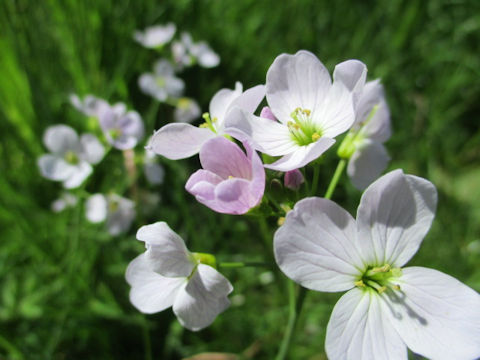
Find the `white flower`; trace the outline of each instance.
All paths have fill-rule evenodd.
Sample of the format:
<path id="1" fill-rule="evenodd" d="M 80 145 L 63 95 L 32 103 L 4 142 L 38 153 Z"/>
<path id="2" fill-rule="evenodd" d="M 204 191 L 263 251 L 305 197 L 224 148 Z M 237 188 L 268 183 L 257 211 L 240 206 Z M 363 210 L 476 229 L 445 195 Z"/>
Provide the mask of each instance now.
<path id="1" fill-rule="evenodd" d="M 300 51 L 293 55 L 283 54 L 277 57 L 267 72 L 266 87 L 266 95 L 269 106 L 278 121 L 274 121 L 238 111 L 230 119 L 226 126 L 233 136 L 241 138 L 245 136 L 252 139 L 257 150 L 272 156 L 282 156 L 279 160 L 264 167 L 280 171 L 288 171 L 302 167 L 314 160 L 335 143 L 334 138 L 350 128 L 354 120 L 354 114 L 351 92 L 340 82 L 332 82 L 328 71 L 315 55 L 306 51 Z"/>
<path id="2" fill-rule="evenodd" d="M 202 255 L 189 252 L 181 238 L 169 228 L 165 222 L 159 222 L 139 228 L 136 239 L 145 242 L 146 251 L 131 262 L 126 270 L 126 280 L 131 285 L 130 300 L 137 309 L 144 313 L 155 313 L 171 307 L 181 324 L 192 331 L 200 330 L 208 326 L 215 320 L 216 316 L 225 310 L 230 304 L 227 295 L 234 289 L 229 281 L 214 268 L 199 261 Z"/>
<path id="3" fill-rule="evenodd" d="M 165 101 L 170 97 L 179 97 L 183 93 L 184 87 L 184 81 L 175 76 L 173 67 L 168 60 L 162 59 L 155 63 L 153 73 L 146 73 L 141 75 L 138 81 L 139 86 L 142 92 L 151 96 L 161 102 Z"/>
<path id="4" fill-rule="evenodd" d="M 71 94 L 69 98 L 70 102 L 75 108 L 86 116 L 99 117 L 100 114 L 106 106 L 109 107 L 108 103 L 104 100 L 93 95 L 87 95 L 81 100 L 77 94 Z"/>
<path id="5" fill-rule="evenodd" d="M 55 181 L 61 181 L 64 187 L 68 189 L 75 188 L 81 185 L 93 170 L 91 164 L 96 164 L 101 161 L 104 155 L 104 147 L 94 135 L 90 134 L 84 134 L 79 138 L 76 132 L 71 127 L 64 125 L 55 125 L 47 128 L 43 137 L 43 142 L 51 154 L 42 155 L 38 160 L 38 165 L 42 176 Z"/>
<path id="6" fill-rule="evenodd" d="M 330 200 L 318 198 L 307 198 L 297 203 L 293 211 L 288 213 L 284 224 L 274 235 L 275 260 L 286 275 L 306 288 L 327 292 L 348 291 L 336 304 L 327 327 L 326 352 L 330 360 L 343 359 L 407 359 L 407 347 L 426 358 L 439 359 L 471 360 L 480 356 L 480 295 L 452 277 L 438 271 L 421 267 L 403 267 L 417 251 L 433 220 L 437 201 L 436 189 L 429 181 L 397 170 L 387 174 L 369 186 L 361 198 L 356 220 L 345 210 Z"/>
<path id="7" fill-rule="evenodd" d="M 205 122 L 199 128 L 189 124 L 181 123 L 174 123 L 165 125 L 154 134 L 148 146 L 152 151 L 169 159 L 176 160 L 190 157 L 198 153 L 205 142 L 217 136 L 222 136 L 226 134 L 225 123 L 231 115 L 236 109 L 240 109 L 248 113 L 253 113 L 263 99 L 265 92 L 265 87 L 262 85 L 258 85 L 243 92 L 243 87 L 241 83 L 237 82 L 234 90 L 228 89 L 221 89 L 214 95 L 209 105 L 210 112 L 204 115 Z"/>
<path id="8" fill-rule="evenodd" d="M 354 99 L 356 116 L 354 124 L 340 147 L 338 152 L 341 157 L 349 159 L 347 172 L 354 186 L 361 190 L 365 189 L 371 182 L 378 178 L 389 162 L 390 158 L 383 144 L 391 137 L 390 114 L 385 98 L 383 87 L 378 80 L 366 82 L 366 66 L 358 60 L 348 60 L 336 66 L 333 77 L 335 81 L 343 82 L 347 88 L 352 91 Z"/>
<path id="9" fill-rule="evenodd" d="M 133 149 L 144 136 L 144 124 L 139 114 L 135 111 L 127 111 L 126 106 L 122 103 L 118 103 L 112 106 L 108 106 L 104 107 L 99 115 L 99 123 L 108 142 L 114 147 L 121 150 Z"/>
<path id="10" fill-rule="evenodd" d="M 89 221 L 93 223 L 99 223 L 106 220 L 106 227 L 111 236 L 116 236 L 127 231 L 130 227 L 136 215 L 134 202 L 116 194 L 110 194 L 106 195 L 100 194 L 94 194 L 87 199 L 86 206 L 86 216 Z"/>
<path id="11" fill-rule="evenodd" d="M 220 58 L 209 46 L 206 42 L 202 41 L 194 43 L 190 34 L 186 32 L 183 32 L 180 41 L 174 41 L 172 44 L 172 52 L 175 64 L 180 70 L 185 66 L 190 66 L 197 62 L 201 67 L 209 68 L 217 66 L 220 62 Z"/>
<path id="12" fill-rule="evenodd" d="M 170 41 L 173 37 L 176 31 L 176 27 L 174 23 L 169 23 L 165 25 L 157 25 L 146 28 L 143 32 L 139 31 L 135 31 L 133 36 L 135 40 L 145 47 L 148 48 L 157 48 L 162 46 Z"/>
<path id="13" fill-rule="evenodd" d="M 57 213 L 61 212 L 67 208 L 76 206 L 78 202 L 78 198 L 74 195 L 70 193 L 65 192 L 61 194 L 59 198 L 53 201 L 51 205 L 51 208 L 53 212 Z"/>
<path id="14" fill-rule="evenodd" d="M 190 123 L 195 120 L 199 118 L 201 114 L 201 110 L 200 107 L 196 101 L 189 98 L 183 97 L 179 98 L 174 111 L 174 118 L 176 122 L 181 122 Z"/>

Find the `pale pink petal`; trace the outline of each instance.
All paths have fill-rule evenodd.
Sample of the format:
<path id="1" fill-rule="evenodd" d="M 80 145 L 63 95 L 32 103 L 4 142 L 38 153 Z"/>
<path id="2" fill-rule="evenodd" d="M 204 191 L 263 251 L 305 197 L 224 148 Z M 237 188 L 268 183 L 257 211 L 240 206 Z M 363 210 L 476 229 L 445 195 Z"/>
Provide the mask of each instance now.
<path id="1" fill-rule="evenodd" d="M 284 186 L 292 190 L 298 190 L 300 187 L 304 182 L 304 177 L 300 170 L 296 169 L 292 170 L 285 173 L 284 178 Z"/>
<path id="2" fill-rule="evenodd" d="M 268 106 L 264 106 L 260 114 L 260 117 L 276 121 L 278 120 L 275 117 L 275 116 L 271 110 Z"/>
<path id="3" fill-rule="evenodd" d="M 278 120 L 285 124 L 291 120 L 291 114 L 297 107 L 314 111 L 319 105 L 323 103 L 331 86 L 331 79 L 328 71 L 315 55 L 307 51 L 301 50 L 294 55 L 284 54 L 279 55 L 274 61 L 267 72 L 266 87 L 266 91 L 267 101 L 272 111 Z"/>
<path id="4" fill-rule="evenodd" d="M 437 193 L 433 184 L 426 180 L 412 175 L 405 175 L 400 169 L 384 175 L 368 187 L 362 196 L 357 213 L 358 239 L 365 263 L 382 265 L 387 263 L 393 267 L 401 267 L 416 253 L 433 220 L 437 202 Z"/>
<path id="5" fill-rule="evenodd" d="M 341 297 L 335 306 L 327 326 L 325 345 L 327 355 L 330 360 L 408 360 L 407 348 L 398 334 L 388 320 L 388 315 L 384 313 L 381 300 L 377 293 L 373 291 L 366 291 L 354 288 Z"/>
<path id="6" fill-rule="evenodd" d="M 389 322 L 412 351 L 427 358 L 443 360 L 470 360 L 480 358 L 480 294 L 450 276 L 435 270 L 419 267 L 409 267 L 403 269 L 403 276 L 398 279 L 400 291 L 389 291 L 382 297 L 385 301 L 382 310 L 389 318 Z"/>
<path id="7" fill-rule="evenodd" d="M 157 131 L 152 137 L 148 147 L 157 154 L 172 160 L 184 159 L 197 154 L 204 143 L 208 140 L 216 136 L 217 135 L 208 129 L 195 127 L 189 124 L 179 123 L 175 123 L 173 124 L 167 124 Z"/>
<path id="8" fill-rule="evenodd" d="M 228 89 L 221 89 L 215 94 L 210 102 L 209 107 L 210 116 L 212 119 L 216 118 L 222 122 L 228 109 L 232 102 L 242 94 L 243 88 L 242 84 L 240 82 L 236 82 L 234 90 Z"/>
<path id="9" fill-rule="evenodd" d="M 215 199 L 215 186 L 224 180 L 221 177 L 206 170 L 200 169 L 190 176 L 184 188 L 190 193 L 195 196 L 198 201 L 202 203 L 206 201 L 211 201 Z"/>
<path id="10" fill-rule="evenodd" d="M 274 236 L 274 251 L 277 264 L 286 275 L 303 286 L 314 290 L 332 292 L 347 290 L 353 287 L 354 283 L 365 267 L 358 255 L 358 250 L 355 245 L 356 233 L 355 221 L 349 213 L 330 200 L 312 197 L 301 200 L 295 205 L 294 209 L 287 214 L 285 222 L 276 232 Z"/>
<path id="11" fill-rule="evenodd" d="M 335 140 L 330 138 L 323 137 L 316 141 L 306 146 L 300 146 L 294 151 L 271 164 L 266 164 L 265 167 L 270 169 L 284 172 L 293 170 L 304 166 L 316 159 L 320 156 L 329 148 L 335 143 Z"/>

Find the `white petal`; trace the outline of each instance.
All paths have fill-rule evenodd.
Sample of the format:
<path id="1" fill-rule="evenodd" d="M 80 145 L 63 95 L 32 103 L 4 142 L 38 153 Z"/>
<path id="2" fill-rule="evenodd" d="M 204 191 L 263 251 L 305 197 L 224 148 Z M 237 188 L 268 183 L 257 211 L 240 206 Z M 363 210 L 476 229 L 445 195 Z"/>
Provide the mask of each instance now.
<path id="1" fill-rule="evenodd" d="M 75 166 L 75 170 L 70 177 L 67 178 L 63 183 L 63 187 L 67 189 L 71 189 L 79 187 L 91 173 L 92 173 L 93 169 L 91 165 L 85 161 L 81 161 Z"/>
<path id="2" fill-rule="evenodd" d="M 248 113 L 253 113 L 257 108 L 262 101 L 265 96 L 265 85 L 258 85 L 248 89 L 231 103 L 227 112 L 235 106 L 240 108 Z"/>
<path id="3" fill-rule="evenodd" d="M 307 51 L 298 51 L 295 55 L 283 54 L 279 55 L 274 61 L 267 72 L 266 87 L 266 94 L 268 103 L 276 118 L 284 124 L 291 119 L 290 115 L 298 107 L 312 111 L 322 104 L 331 86 L 331 79 L 328 71 L 315 55 Z"/>
<path id="4" fill-rule="evenodd" d="M 362 196 L 357 213 L 357 223 L 359 235 L 359 247 L 362 251 L 364 260 L 367 263 L 380 266 L 387 263 L 394 267 L 401 267 L 416 253 L 433 220 L 437 202 L 437 193 L 433 184 L 426 180 L 412 175 L 406 175 L 400 170 L 395 170 L 381 177 L 368 187 Z"/>
<path id="5" fill-rule="evenodd" d="M 173 305 L 178 292 L 181 287 L 186 284 L 186 278 L 169 278 L 161 276 L 150 269 L 145 259 L 145 255 L 141 254 L 130 263 L 126 272 L 126 280 L 132 287 L 130 291 L 130 301 L 139 311 L 150 314 L 162 311 Z"/>
<path id="6" fill-rule="evenodd" d="M 322 104 L 312 112 L 313 119 L 320 127 L 322 131 L 322 136 L 333 138 L 349 129 L 352 125 L 355 119 L 352 94 L 348 90 L 342 83 L 336 82 L 331 87 Z"/>
<path id="7" fill-rule="evenodd" d="M 68 126 L 64 125 L 55 125 L 47 128 L 45 132 L 43 137 L 43 141 L 48 150 L 54 153 L 59 154 L 63 154 L 68 151 L 72 151 L 77 152 L 79 148 L 79 143 L 78 136 L 75 130 Z"/>
<path id="8" fill-rule="evenodd" d="M 306 165 L 320 156 L 329 148 L 335 143 L 335 140 L 330 138 L 323 137 L 316 141 L 306 146 L 300 146 L 293 152 L 289 154 L 282 157 L 282 158 L 271 164 L 265 165 L 265 167 L 270 169 L 284 172 L 289 171 L 300 168 Z"/>
<path id="9" fill-rule="evenodd" d="M 327 326 L 325 345 L 327 355 L 330 360 L 407 360 L 407 349 L 397 332 L 393 329 L 388 320 L 388 314 L 382 313 L 383 309 L 380 298 L 376 292 L 354 288 L 341 297 L 335 306 Z"/>
<path id="10" fill-rule="evenodd" d="M 234 108 L 229 113 L 228 119 L 225 124 L 225 132 L 233 136 L 241 141 L 250 140 L 254 148 L 262 152 L 272 156 L 278 156 L 291 153 L 300 147 L 292 139 L 291 133 L 289 132 L 288 127 L 278 122 L 258 117 L 248 113 L 238 108 Z"/>
<path id="11" fill-rule="evenodd" d="M 176 123 L 174 124 L 168 124 L 164 126 L 153 135 L 149 144 L 149 149 L 160 155 L 172 160 L 185 159 L 198 153 L 202 145 L 208 140 L 216 136 L 217 135 L 208 129 L 195 127 L 189 124 Z"/>
<path id="12" fill-rule="evenodd" d="M 146 258 L 149 262 L 152 269 L 162 275 L 167 276 L 182 276 L 186 277 L 190 275 L 194 267 L 190 252 L 188 251 L 182 238 L 169 228 L 165 222 L 158 222 L 153 224 L 142 226 L 137 233 L 137 239 L 146 243 L 147 247 Z"/>
<path id="13" fill-rule="evenodd" d="M 145 162 L 144 164 L 144 168 L 145 176 L 148 182 L 153 185 L 159 185 L 163 183 L 165 175 L 165 171 L 163 167 L 161 165 L 154 162 Z"/>
<path id="14" fill-rule="evenodd" d="M 215 117 L 221 121 L 223 120 L 228 108 L 236 98 L 238 98 L 242 93 L 243 87 L 241 83 L 237 82 L 236 85 L 235 90 L 227 89 L 222 89 L 217 92 L 213 97 L 209 105 L 209 110 L 212 121 Z"/>
<path id="15" fill-rule="evenodd" d="M 181 324 L 185 327 L 193 331 L 198 331 L 208 326 L 215 320 L 216 316 L 225 310 L 230 304 L 227 295 L 234 289 L 227 279 L 217 271 L 211 267 L 203 264 L 199 264 L 195 272 L 185 287 L 181 289 L 177 296 L 173 305 L 173 310 Z"/>
<path id="16" fill-rule="evenodd" d="M 135 208 L 135 204 L 132 200 L 124 198 L 118 195 L 114 194 L 110 194 L 108 197 L 109 209 L 107 216 L 106 226 L 109 232 L 112 236 L 116 236 L 129 230 L 131 224 L 135 218 L 136 214 Z M 112 207 L 117 209 L 113 210 L 111 209 Z"/>
<path id="17" fill-rule="evenodd" d="M 366 65 L 362 62 L 358 60 L 348 60 L 338 64 L 337 64 L 334 70 L 333 77 L 335 82 L 339 81 L 343 83 L 348 89 L 354 93 L 354 102 L 356 103 L 357 100 L 364 87 L 366 79 L 367 73 L 367 69 Z"/>
<path id="18" fill-rule="evenodd" d="M 378 108 L 373 116 L 370 121 L 366 124 L 362 130 L 365 136 L 369 138 L 378 142 L 384 142 L 388 140 L 391 135 L 391 131 L 390 112 L 387 103 L 383 100 L 377 104 Z"/>
<path id="19" fill-rule="evenodd" d="M 97 223 L 101 222 L 105 220 L 107 216 L 107 200 L 104 195 L 100 194 L 95 194 L 90 196 L 86 202 L 86 217 L 89 221 L 93 223 Z"/>
<path id="20" fill-rule="evenodd" d="M 287 214 L 285 222 L 276 232 L 274 236 L 274 251 L 277 264 L 286 275 L 303 286 L 313 290 L 333 292 L 351 289 L 364 267 L 358 255 L 358 251 L 355 246 L 356 229 L 355 221 L 349 213 L 330 200 L 314 197 L 301 200 L 297 203 L 292 211 Z"/>
<path id="21" fill-rule="evenodd" d="M 55 155 L 47 154 L 40 157 L 37 162 L 41 173 L 45 178 L 56 181 L 63 181 L 70 177 L 75 171 L 75 167 L 67 162 L 62 158 Z"/>
<path id="22" fill-rule="evenodd" d="M 480 357 L 480 295 L 454 278 L 435 270 L 419 267 L 410 267 L 403 269 L 403 276 L 399 279 L 400 291 L 390 291 L 384 305 L 384 311 L 388 314 L 392 324 L 408 347 L 414 352 L 428 358 L 443 360 L 471 360 Z"/>
<path id="23" fill-rule="evenodd" d="M 83 134 L 80 138 L 80 142 L 82 147 L 82 151 L 81 155 L 83 159 L 92 164 L 96 164 L 101 161 L 105 153 L 105 149 L 104 147 L 95 135 L 91 134 Z"/>
<path id="24" fill-rule="evenodd" d="M 347 173 L 354 186 L 359 190 L 363 190 L 375 180 L 376 180 L 387 166 L 390 158 L 384 146 L 380 143 L 366 140 L 364 144 L 354 152 L 349 161 L 347 169 Z"/>

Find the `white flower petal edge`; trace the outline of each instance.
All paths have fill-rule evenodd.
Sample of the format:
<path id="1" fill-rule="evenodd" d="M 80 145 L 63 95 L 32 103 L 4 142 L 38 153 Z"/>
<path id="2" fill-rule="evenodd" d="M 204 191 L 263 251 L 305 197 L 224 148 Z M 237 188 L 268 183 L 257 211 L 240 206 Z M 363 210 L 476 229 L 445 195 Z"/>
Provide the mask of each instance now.
<path id="1" fill-rule="evenodd" d="M 145 254 L 141 254 L 132 261 L 129 265 L 126 272 L 126 279 L 131 287 L 130 294 L 130 301 L 137 309 L 144 313 L 150 314 L 165 310 L 173 305 L 176 296 L 179 290 L 186 282 L 186 278 L 172 278 L 164 277 L 152 271 L 147 264 L 149 263 L 145 258 Z"/>
<path id="2" fill-rule="evenodd" d="M 194 268 L 194 264 L 191 258 L 191 254 L 187 249 L 181 237 L 171 230 L 169 226 L 164 222 L 158 222 L 153 224 L 142 226 L 137 232 L 137 239 L 146 243 L 147 249 L 145 255 L 146 261 L 150 262 L 150 266 L 152 270 L 164 276 L 173 277 L 188 277 Z"/>
<path id="3" fill-rule="evenodd" d="M 406 175 L 400 170 L 395 170 L 381 177 L 368 187 L 363 194 L 357 211 L 358 245 L 362 250 L 364 262 L 378 266 L 388 263 L 393 267 L 401 267 L 416 253 L 423 239 L 429 230 L 435 215 L 437 200 L 437 191 L 433 184 L 427 180 L 411 175 Z"/>
<path id="4" fill-rule="evenodd" d="M 189 124 L 174 123 L 172 124 L 167 124 L 156 132 L 152 137 L 148 146 L 148 148 L 157 154 L 172 160 L 184 159 L 197 154 L 204 143 L 208 140 L 216 136 L 216 134 L 205 128 L 199 128 Z"/>
<path id="5" fill-rule="evenodd" d="M 407 360 L 407 348 L 394 328 L 385 320 L 389 317 L 384 311 L 381 299 L 370 291 L 364 291 L 354 288 L 342 296 L 335 306 L 327 326 L 326 345 L 326 352 L 329 359 L 358 360 L 386 359 L 391 360 Z"/>
<path id="6" fill-rule="evenodd" d="M 196 271 L 188 282 L 179 291 L 173 305 L 173 310 L 182 325 L 187 328 L 193 331 L 197 331 L 208 326 L 215 320 L 216 316 L 229 307 L 230 303 L 227 296 L 234 288 L 225 277 L 208 265 L 199 264 Z"/>
<path id="7" fill-rule="evenodd" d="M 85 207 L 86 211 L 86 217 L 90 222 L 95 223 L 99 223 L 103 221 L 107 218 L 108 207 L 108 203 L 106 197 L 101 194 L 94 194 L 87 199 Z"/>
<path id="8" fill-rule="evenodd" d="M 401 291 L 389 291 L 382 298 L 382 312 L 388 315 L 388 319 L 406 344 L 412 351 L 428 358 L 443 360 L 471 360 L 480 357 L 480 295 L 473 290 L 452 277 L 436 270 L 420 267 L 408 267 L 403 269 L 403 276 L 398 279 Z"/>
<path id="9" fill-rule="evenodd" d="M 277 230 L 274 236 L 274 249 L 276 262 L 282 271 L 289 277 L 303 286 L 313 290 L 330 292 L 343 291 L 351 288 L 363 266 L 354 242 L 356 235 L 355 221 L 349 213 L 330 200 L 318 198 L 307 198 L 298 202 L 292 211 L 288 213 L 284 225 Z"/>

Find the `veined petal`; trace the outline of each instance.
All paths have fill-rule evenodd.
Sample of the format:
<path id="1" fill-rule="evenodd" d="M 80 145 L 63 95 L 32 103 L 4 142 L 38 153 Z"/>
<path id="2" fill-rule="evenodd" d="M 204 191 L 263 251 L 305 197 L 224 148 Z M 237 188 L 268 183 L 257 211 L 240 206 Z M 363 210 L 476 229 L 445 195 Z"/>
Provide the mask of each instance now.
<path id="1" fill-rule="evenodd" d="M 265 85 L 258 85 L 248 89 L 242 94 L 235 99 L 233 101 L 228 108 L 227 112 L 234 107 L 238 107 L 248 113 L 253 113 L 257 108 L 262 101 L 265 96 Z"/>
<path id="2" fill-rule="evenodd" d="M 268 70 L 266 80 L 266 94 L 268 103 L 272 111 L 278 120 L 285 124 L 291 119 L 291 113 L 297 108 L 307 109 L 312 111 L 322 104 L 330 89 L 331 85 L 331 79 L 328 71 L 315 55 L 307 51 L 301 50 L 294 55 L 282 54 L 278 56 Z"/>
<path id="3" fill-rule="evenodd" d="M 331 87 L 323 101 L 317 108 L 312 111 L 313 120 L 319 125 L 322 131 L 322 136 L 333 138 L 342 133 L 350 129 L 355 119 L 352 94 L 341 82 L 336 82 Z"/>
<path id="4" fill-rule="evenodd" d="M 62 155 L 66 152 L 70 150 L 71 151 L 77 152 L 79 148 L 79 143 L 78 136 L 75 130 L 68 126 L 64 125 L 55 125 L 53 126 L 49 126 L 46 130 L 43 137 L 43 141 L 48 150 L 55 154 L 59 154 Z"/>
<path id="5" fill-rule="evenodd" d="M 410 267 L 402 269 L 404 275 L 398 279 L 401 290 L 386 293 L 383 310 L 389 317 L 390 322 L 406 344 L 412 351 L 428 358 L 443 360 L 471 360 L 480 357 L 480 295 L 454 278 L 439 271 L 420 267 Z"/>
<path id="6" fill-rule="evenodd" d="M 276 232 L 274 236 L 274 251 L 277 264 L 286 275 L 303 286 L 318 291 L 333 292 L 351 289 L 364 266 L 359 258 L 355 243 L 356 232 L 355 221 L 349 213 L 330 200 L 313 197 L 301 200 L 295 205 L 294 209 L 287 214 L 285 222 Z"/>
<path id="7" fill-rule="evenodd" d="M 221 89 L 215 94 L 210 102 L 209 107 L 210 116 L 212 119 L 216 118 L 222 122 L 227 111 L 227 110 L 234 100 L 242 94 L 243 88 L 242 84 L 240 82 L 236 82 L 234 90 L 230 89 Z"/>
<path id="8" fill-rule="evenodd" d="M 173 231 L 170 228 L 165 222 L 158 222 L 153 224 L 142 226 L 137 232 L 137 239 L 146 243 L 147 249 L 145 255 L 145 259 L 152 270 L 164 276 L 173 277 L 188 277 L 191 273 L 195 265 L 191 258 L 190 252 L 188 251 L 182 238 Z"/>
<path id="9" fill-rule="evenodd" d="M 67 179 L 63 181 L 63 187 L 67 189 L 71 189 L 79 187 L 92 172 L 93 170 L 92 166 L 88 162 L 84 161 L 80 161 L 75 167 L 75 171 Z"/>
<path id="10" fill-rule="evenodd" d="M 400 170 L 395 170 L 381 177 L 368 187 L 362 197 L 357 212 L 358 246 L 366 263 L 379 266 L 387 263 L 394 267 L 401 267 L 416 253 L 433 220 L 437 202 L 437 193 L 434 185 L 427 180 L 411 175 L 406 175 Z"/>
<path id="11" fill-rule="evenodd" d="M 330 360 L 407 360 L 407 348 L 396 331 L 390 324 L 388 320 L 388 315 L 383 312 L 381 300 L 377 293 L 373 291 L 365 291 L 354 288 L 341 297 L 335 306 L 327 326 L 325 345 L 327 355 Z"/>
<path id="12" fill-rule="evenodd" d="M 75 171 L 75 166 L 70 164 L 62 158 L 56 155 L 47 154 L 40 157 L 37 162 L 41 173 L 45 178 L 56 181 L 63 181 L 70 177 Z"/>
<path id="13" fill-rule="evenodd" d="M 190 193 L 195 196 L 198 201 L 205 204 L 205 200 L 206 201 L 214 200 L 215 196 L 215 186 L 224 180 L 217 175 L 211 172 L 206 170 L 200 169 L 190 176 L 184 188 Z"/>
<path id="14" fill-rule="evenodd" d="M 80 156 L 85 160 L 91 164 L 97 164 L 102 160 L 105 153 L 105 148 L 95 135 L 91 134 L 83 134 L 80 138 L 80 144 L 81 142 L 82 150 Z"/>
<path id="15" fill-rule="evenodd" d="M 141 312 L 149 314 L 158 312 L 172 306 L 181 287 L 185 285 L 187 281 L 186 278 L 180 277 L 170 278 L 161 276 L 149 268 L 148 262 L 145 258 L 145 254 L 141 254 L 132 261 L 129 265 L 126 272 L 126 280 L 131 285 L 130 296 L 131 303 Z"/>
<path id="16" fill-rule="evenodd" d="M 165 125 L 154 134 L 151 139 L 148 147 L 157 154 L 161 155 L 172 160 L 184 159 L 197 154 L 204 143 L 208 140 L 216 136 L 216 134 L 209 130 L 204 128 L 200 128 L 184 123 L 174 123 Z"/>
<path id="17" fill-rule="evenodd" d="M 188 329 L 194 331 L 200 330 L 208 326 L 215 320 L 216 316 L 225 310 L 230 304 L 227 295 L 234 289 L 227 279 L 217 271 L 208 265 L 199 264 L 197 269 L 184 287 L 179 292 L 173 305 L 173 310 L 181 324 Z"/>
<path id="18" fill-rule="evenodd" d="M 230 214 L 243 214 L 260 202 L 261 196 L 256 197 L 251 192 L 251 183 L 247 180 L 239 178 L 237 178 L 222 181 L 215 189 L 215 201 L 209 204 L 204 204 L 218 212 Z"/>
<path id="19" fill-rule="evenodd" d="M 276 121 L 258 117 L 247 113 L 238 108 L 234 108 L 229 113 L 228 119 L 225 124 L 225 132 L 242 141 L 247 140 L 251 142 L 255 149 L 272 156 L 277 156 L 289 154 L 299 148 L 289 132 L 288 127 Z"/>
<path id="20" fill-rule="evenodd" d="M 224 179 L 230 178 L 228 176 L 250 179 L 252 175 L 251 163 L 247 158 L 246 154 L 242 151 L 238 145 L 222 136 L 208 140 L 202 147 L 199 154 L 201 164 L 204 169 L 210 171 Z"/>
<path id="21" fill-rule="evenodd" d="M 94 194 L 87 199 L 86 204 L 86 217 L 90 222 L 94 223 L 98 223 L 103 221 L 107 218 L 108 205 L 106 197 L 102 194 Z"/>
<path id="22" fill-rule="evenodd" d="M 374 141 L 366 140 L 353 154 L 348 162 L 347 173 L 354 186 L 359 190 L 363 190 L 375 180 L 376 180 L 387 166 L 390 158 L 383 144 Z"/>
<path id="23" fill-rule="evenodd" d="M 385 142 L 390 138 L 391 134 L 390 112 L 387 103 L 383 100 L 377 104 L 378 108 L 373 116 L 370 120 L 364 127 L 362 130 L 364 136 L 378 142 Z"/>
<path id="24" fill-rule="evenodd" d="M 336 65 L 333 74 L 334 83 L 338 81 L 343 83 L 354 95 L 354 103 L 356 103 L 360 94 L 361 94 L 365 84 L 367 73 L 367 69 L 366 65 L 362 62 L 358 60 L 348 60 Z"/>
<path id="25" fill-rule="evenodd" d="M 321 155 L 329 148 L 335 143 L 335 140 L 330 138 L 323 137 L 316 141 L 306 146 L 300 146 L 293 152 L 292 152 L 273 163 L 264 165 L 265 167 L 270 169 L 284 172 L 300 168 L 319 157 Z"/>

